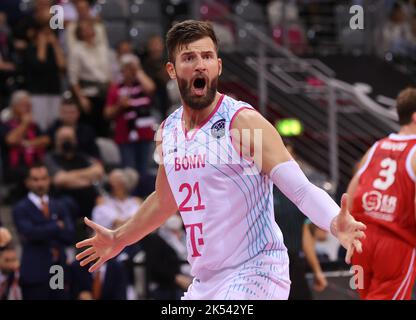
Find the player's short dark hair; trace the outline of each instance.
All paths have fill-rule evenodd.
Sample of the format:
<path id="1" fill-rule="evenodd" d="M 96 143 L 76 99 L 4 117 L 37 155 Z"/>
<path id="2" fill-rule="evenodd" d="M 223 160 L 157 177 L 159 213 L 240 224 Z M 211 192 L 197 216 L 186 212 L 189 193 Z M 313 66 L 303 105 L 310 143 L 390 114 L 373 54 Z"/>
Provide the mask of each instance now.
<path id="1" fill-rule="evenodd" d="M 175 62 L 175 55 L 178 49 L 185 47 L 191 43 L 201 39 L 207 37 L 211 38 L 214 44 L 217 51 L 218 51 L 218 42 L 214 31 L 212 25 L 208 22 L 199 21 L 193 20 L 186 20 L 176 24 L 168 31 L 166 38 L 166 45 L 168 53 L 168 60 L 173 63 Z"/>
<path id="2" fill-rule="evenodd" d="M 416 88 L 408 87 L 400 92 L 397 98 L 397 102 L 396 106 L 400 125 L 404 125 L 409 124 L 412 120 L 412 116 L 415 111 L 416 113 Z"/>

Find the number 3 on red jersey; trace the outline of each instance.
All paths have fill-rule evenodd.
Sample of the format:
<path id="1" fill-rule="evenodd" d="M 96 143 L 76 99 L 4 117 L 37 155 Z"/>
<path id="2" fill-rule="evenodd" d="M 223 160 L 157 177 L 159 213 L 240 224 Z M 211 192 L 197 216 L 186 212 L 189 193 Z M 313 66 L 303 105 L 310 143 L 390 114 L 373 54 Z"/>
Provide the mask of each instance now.
<path id="1" fill-rule="evenodd" d="M 380 190 L 386 190 L 394 183 L 395 179 L 395 175 L 397 168 L 397 161 L 390 158 L 386 158 L 381 161 L 381 167 L 383 168 L 379 173 L 379 178 L 375 179 L 373 183 L 373 187 Z"/>

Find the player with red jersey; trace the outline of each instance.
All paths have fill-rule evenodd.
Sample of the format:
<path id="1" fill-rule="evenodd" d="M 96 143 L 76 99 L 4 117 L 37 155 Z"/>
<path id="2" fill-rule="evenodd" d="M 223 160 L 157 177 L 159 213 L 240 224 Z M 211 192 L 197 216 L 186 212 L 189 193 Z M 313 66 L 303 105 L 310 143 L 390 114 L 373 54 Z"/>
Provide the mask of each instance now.
<path id="1" fill-rule="evenodd" d="M 358 288 L 361 299 L 390 299 L 397 300 L 410 299 L 416 275 L 416 212 L 415 208 L 416 156 L 416 89 L 409 88 L 402 91 L 397 98 L 397 110 L 401 127 L 398 134 L 391 134 L 387 137 L 376 142 L 368 151 L 360 163 L 360 167 L 350 184 L 347 193 L 351 195 L 350 209 L 354 217 L 367 225 L 366 238 L 362 243 L 364 251 L 360 254 L 353 254 L 352 263 L 363 268 L 364 272 L 363 286 Z"/>

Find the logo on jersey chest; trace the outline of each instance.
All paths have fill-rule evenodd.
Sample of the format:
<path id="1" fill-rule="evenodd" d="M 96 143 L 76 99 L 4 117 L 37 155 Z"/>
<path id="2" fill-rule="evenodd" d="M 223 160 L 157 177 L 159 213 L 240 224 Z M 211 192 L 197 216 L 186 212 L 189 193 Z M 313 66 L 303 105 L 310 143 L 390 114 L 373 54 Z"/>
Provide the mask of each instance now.
<path id="1" fill-rule="evenodd" d="M 213 124 L 210 131 L 211 131 L 212 138 L 213 137 L 217 139 L 219 139 L 225 136 L 225 119 L 220 119 Z"/>
<path id="2" fill-rule="evenodd" d="M 388 221 L 393 221 L 393 213 L 395 212 L 397 204 L 397 197 L 384 194 L 378 191 L 373 190 L 369 192 L 365 192 L 362 197 L 362 204 L 364 209 L 368 214 L 372 215 L 376 218 Z"/>

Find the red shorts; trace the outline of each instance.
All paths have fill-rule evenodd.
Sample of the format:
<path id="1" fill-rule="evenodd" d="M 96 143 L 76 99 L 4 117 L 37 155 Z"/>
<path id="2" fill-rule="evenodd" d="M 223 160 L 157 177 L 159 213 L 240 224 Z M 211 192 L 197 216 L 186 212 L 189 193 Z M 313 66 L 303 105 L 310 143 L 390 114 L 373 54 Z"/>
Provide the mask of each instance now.
<path id="1" fill-rule="evenodd" d="M 407 300 L 411 299 L 412 291 L 416 275 L 416 249 L 408 243 L 395 236 L 386 230 L 374 225 L 367 225 L 366 237 L 363 241 L 363 251 L 361 254 L 355 253 L 352 258 L 352 264 L 357 265 L 362 267 L 364 272 L 363 277 L 363 288 L 358 288 L 359 294 L 361 299 L 381 300 Z M 356 284 L 360 284 L 358 280 Z"/>

